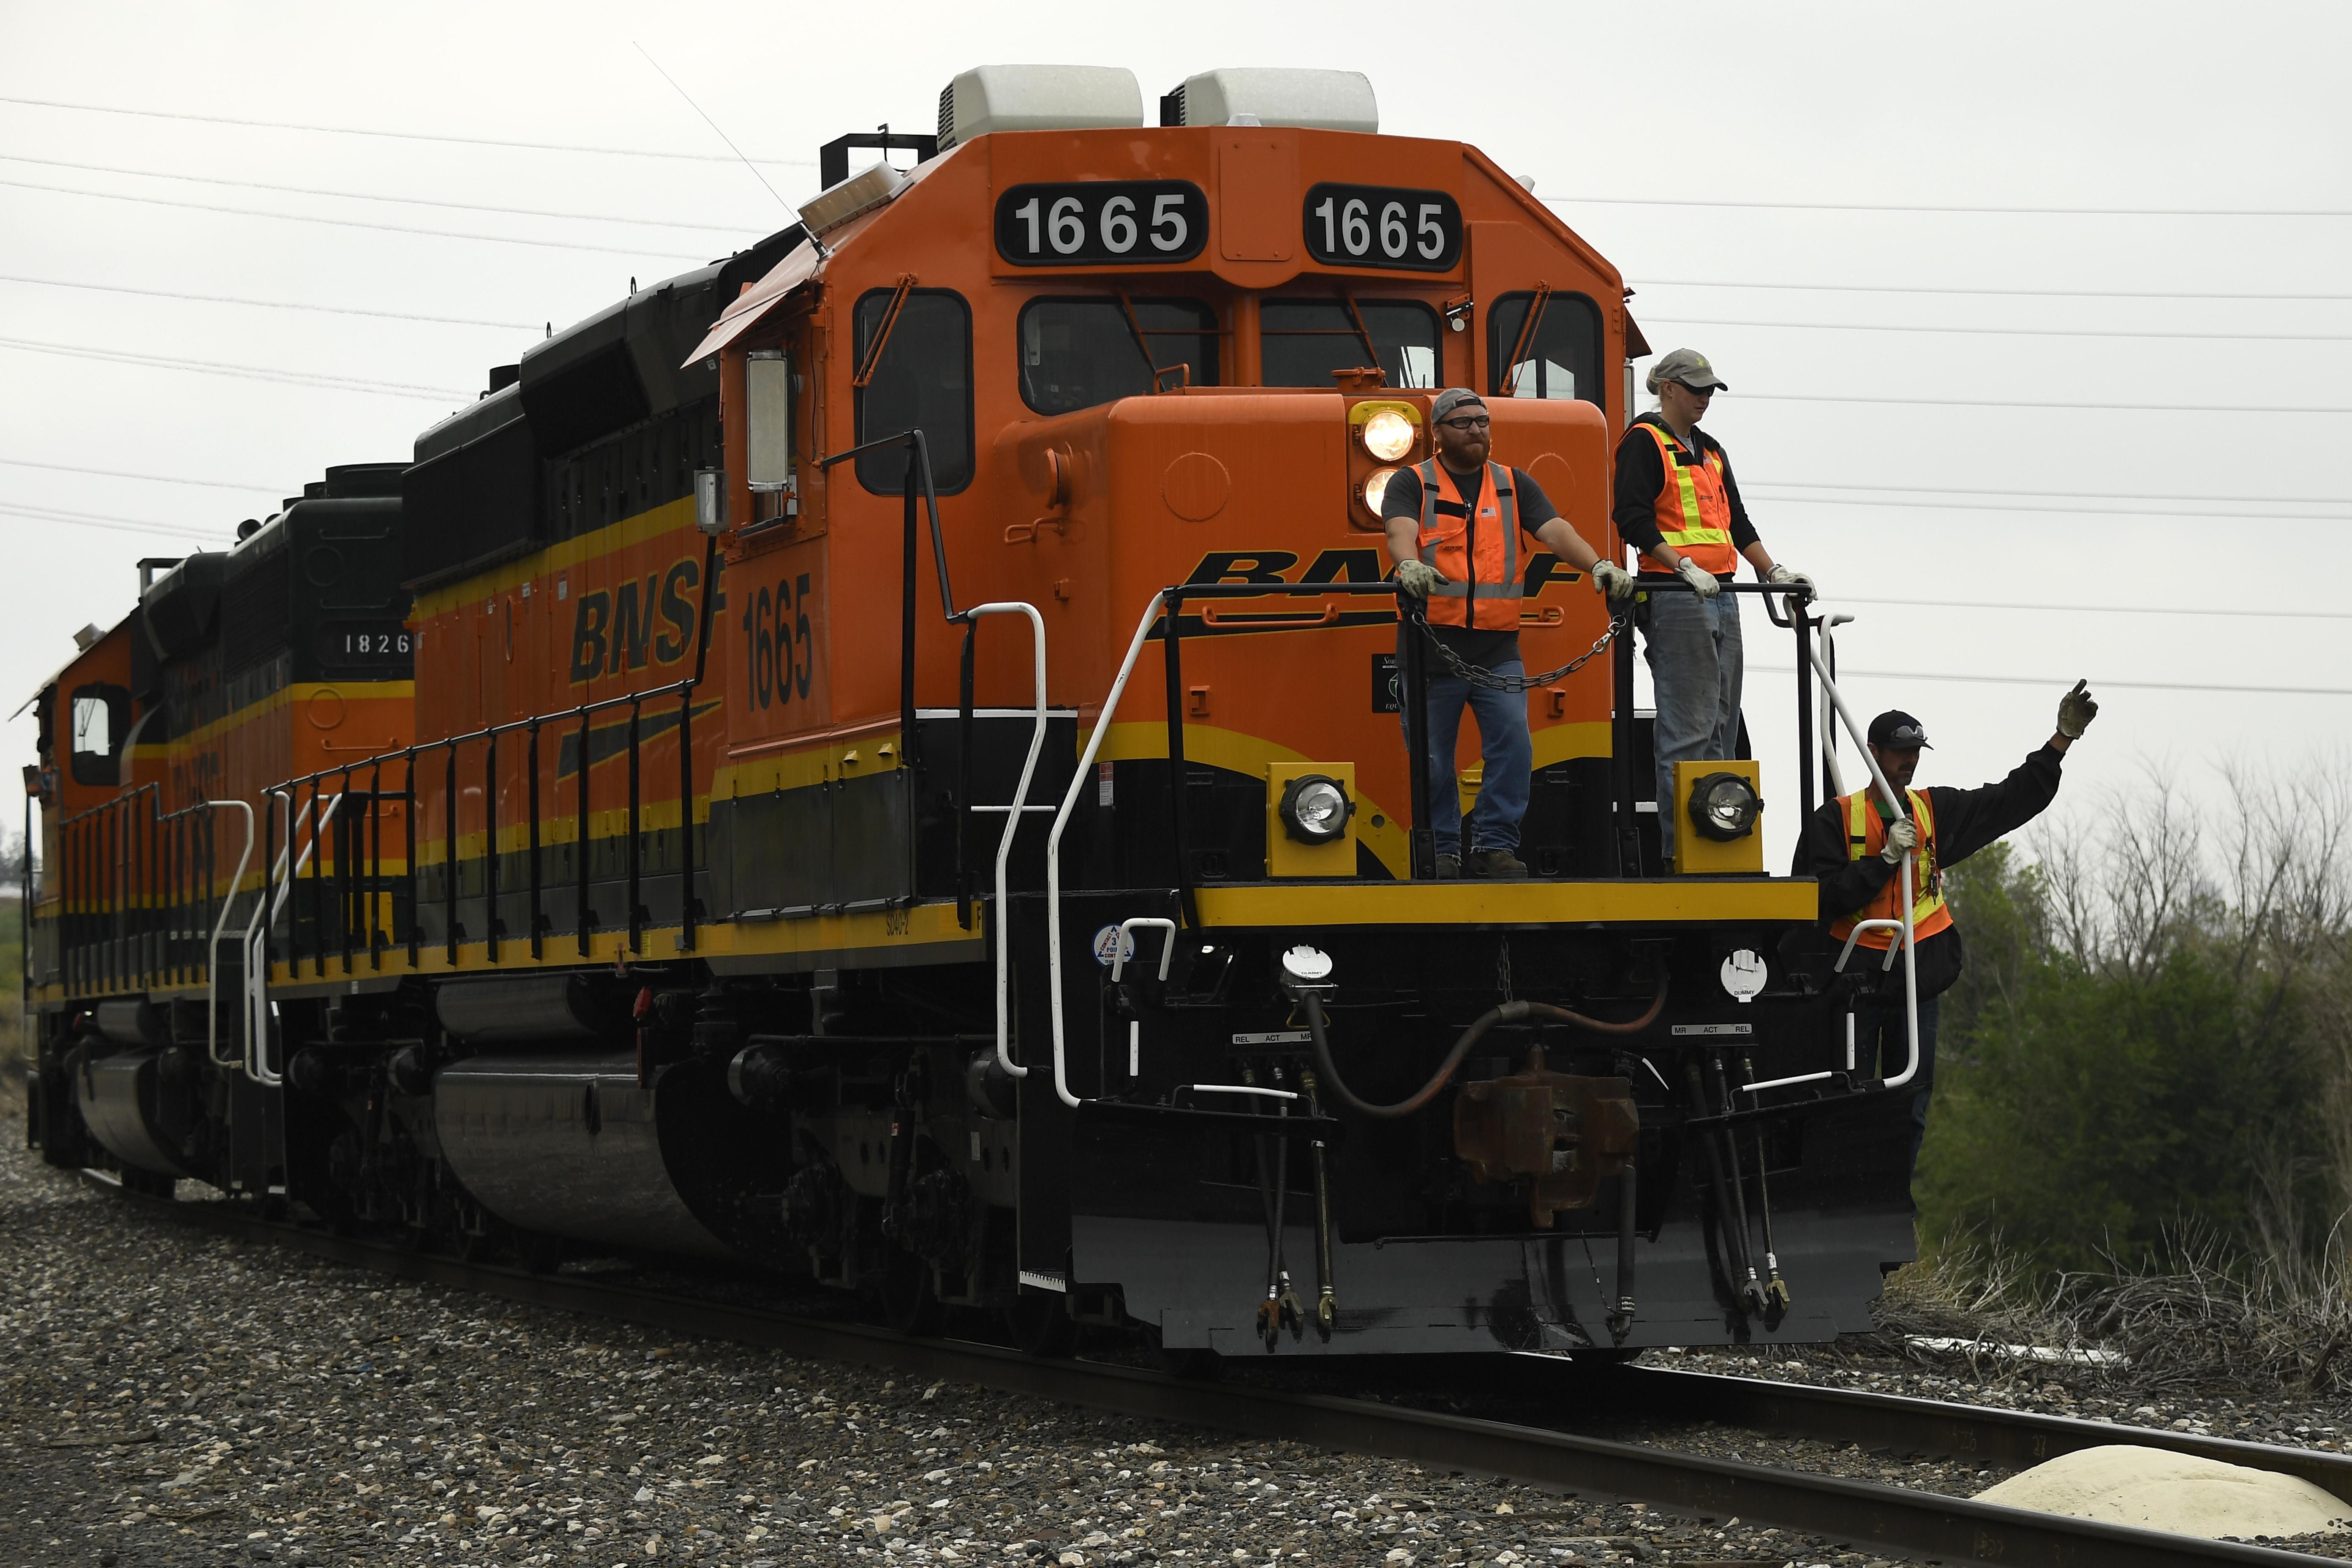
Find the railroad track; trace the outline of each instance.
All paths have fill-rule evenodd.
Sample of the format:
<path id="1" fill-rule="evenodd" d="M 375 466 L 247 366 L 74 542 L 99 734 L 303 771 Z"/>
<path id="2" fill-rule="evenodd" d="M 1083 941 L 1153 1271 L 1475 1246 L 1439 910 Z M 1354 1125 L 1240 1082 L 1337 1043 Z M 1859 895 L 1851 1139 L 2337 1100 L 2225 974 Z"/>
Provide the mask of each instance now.
<path id="1" fill-rule="evenodd" d="M 2269 1547 L 2198 1539 L 2011 1509 L 1879 1484 L 1384 1402 L 1252 1385 L 1245 1378 L 1203 1383 L 1150 1370 L 1085 1360 L 1034 1357 L 991 1344 L 924 1338 L 576 1277 L 468 1262 L 263 1217 L 232 1202 L 180 1203 L 124 1194 L 110 1176 L 84 1173 L 139 1211 L 222 1235 L 288 1246 L 335 1262 L 551 1309 L 1034 1396 L 1077 1406 L 1515 1479 L 1563 1491 L 1637 1500 L 1691 1515 L 1742 1519 L 1943 1562 L 2031 1568 L 2187 1568 L 2187 1564 L 2309 1564 L 2321 1559 Z M 1623 1399 L 1660 1415 L 2023 1466 L 2099 1443 L 2130 1442 L 2294 1473 L 2352 1501 L 2352 1458 L 2305 1450 L 2045 1415 L 1743 1378 L 1633 1367 L 1587 1369 L 1550 1356 L 1494 1357 L 1473 1386 L 1510 1387 L 1514 1400 L 1570 1411 Z"/>

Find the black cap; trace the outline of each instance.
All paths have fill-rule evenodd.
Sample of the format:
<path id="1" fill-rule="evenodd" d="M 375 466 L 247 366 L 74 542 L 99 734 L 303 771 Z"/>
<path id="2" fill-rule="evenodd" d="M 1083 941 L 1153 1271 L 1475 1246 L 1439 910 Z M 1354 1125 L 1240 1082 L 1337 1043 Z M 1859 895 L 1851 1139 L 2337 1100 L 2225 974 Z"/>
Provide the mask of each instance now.
<path id="1" fill-rule="evenodd" d="M 1902 710 L 1888 710 L 1874 719 L 1868 727 L 1867 737 L 1870 744 L 1889 750 L 1914 750 L 1929 746 L 1921 721 Z"/>

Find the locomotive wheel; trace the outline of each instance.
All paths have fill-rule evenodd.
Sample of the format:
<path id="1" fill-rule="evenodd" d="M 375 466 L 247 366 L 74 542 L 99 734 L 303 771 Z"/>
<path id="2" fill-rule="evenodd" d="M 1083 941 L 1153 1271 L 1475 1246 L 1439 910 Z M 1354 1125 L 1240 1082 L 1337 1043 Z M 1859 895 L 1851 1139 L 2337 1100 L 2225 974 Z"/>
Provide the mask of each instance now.
<path id="1" fill-rule="evenodd" d="M 935 1291 L 931 1268 L 924 1259 L 894 1247 L 883 1269 L 878 1293 L 886 1324 L 899 1333 L 926 1337 L 938 1334 L 945 1313 Z"/>
<path id="2" fill-rule="evenodd" d="M 1057 1293 L 1026 1289 L 1020 1289 L 1004 1310 L 1005 1323 L 1015 1348 L 1030 1355 L 1057 1357 L 1070 1354 L 1076 1342 L 1076 1326 L 1069 1315 L 1065 1299 Z"/>

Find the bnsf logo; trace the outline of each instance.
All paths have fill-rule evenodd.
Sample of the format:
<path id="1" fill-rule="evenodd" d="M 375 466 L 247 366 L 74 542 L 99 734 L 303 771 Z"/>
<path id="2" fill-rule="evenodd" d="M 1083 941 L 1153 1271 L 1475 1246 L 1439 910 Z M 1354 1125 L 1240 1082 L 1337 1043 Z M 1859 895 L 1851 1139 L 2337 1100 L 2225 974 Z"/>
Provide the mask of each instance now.
<path id="1" fill-rule="evenodd" d="M 1381 551 L 1370 549 L 1330 549 L 1318 553 L 1303 573 L 1296 577 L 1285 576 L 1300 561 L 1297 552 L 1268 549 L 1206 552 L 1186 580 L 1187 584 L 1296 584 L 1377 583 L 1386 576 Z M 1552 553 L 1538 551 L 1528 555 L 1523 579 L 1524 590 L 1532 596 L 1550 580 L 1575 581 L 1582 574 L 1563 567 Z"/>
<path id="2" fill-rule="evenodd" d="M 575 684 L 605 675 L 645 668 L 649 659 L 666 666 L 681 660 L 694 647 L 697 602 L 688 596 L 700 585 L 700 562 L 688 558 L 677 561 L 665 571 L 649 574 L 641 581 L 624 582 L 614 589 L 584 592 L 578 600 L 572 634 L 569 679 Z"/>

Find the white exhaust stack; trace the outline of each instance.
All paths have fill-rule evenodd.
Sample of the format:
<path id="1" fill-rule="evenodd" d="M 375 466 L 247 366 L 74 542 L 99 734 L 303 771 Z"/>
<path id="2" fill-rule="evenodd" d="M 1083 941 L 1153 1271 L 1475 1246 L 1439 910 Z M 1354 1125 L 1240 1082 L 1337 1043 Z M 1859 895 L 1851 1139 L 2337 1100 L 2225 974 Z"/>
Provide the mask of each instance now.
<path id="1" fill-rule="evenodd" d="M 1143 123 L 1143 99 L 1134 73 L 1122 68 L 1037 65 L 990 65 L 969 69 L 956 76 L 939 98 L 938 143 L 940 152 L 992 132 L 1140 127 Z"/>

